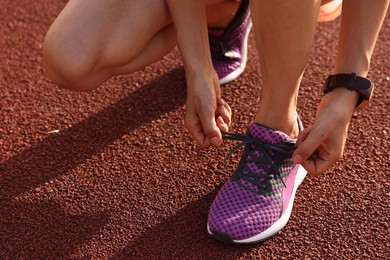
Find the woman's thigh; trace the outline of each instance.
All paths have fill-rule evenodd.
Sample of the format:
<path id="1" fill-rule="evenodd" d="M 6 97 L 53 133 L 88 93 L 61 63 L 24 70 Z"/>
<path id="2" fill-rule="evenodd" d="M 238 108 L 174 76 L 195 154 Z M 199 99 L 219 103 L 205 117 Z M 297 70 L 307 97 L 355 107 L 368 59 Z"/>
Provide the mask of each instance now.
<path id="1" fill-rule="evenodd" d="M 126 66 L 139 56 L 157 35 L 162 32 L 162 37 L 171 38 L 166 41 L 171 43 L 175 33 L 167 33 L 167 28 L 171 27 L 171 17 L 164 0 L 70 0 L 50 28 L 45 38 L 44 51 L 46 68 L 54 74 L 63 74 L 58 77 L 78 74 L 79 78 L 95 71 L 106 70 L 109 78 L 109 71 L 116 71 L 118 67 Z M 172 48 L 172 44 L 165 46 L 161 44 L 155 48 L 156 55 L 163 55 Z M 159 38 L 159 44 L 165 41 Z"/>

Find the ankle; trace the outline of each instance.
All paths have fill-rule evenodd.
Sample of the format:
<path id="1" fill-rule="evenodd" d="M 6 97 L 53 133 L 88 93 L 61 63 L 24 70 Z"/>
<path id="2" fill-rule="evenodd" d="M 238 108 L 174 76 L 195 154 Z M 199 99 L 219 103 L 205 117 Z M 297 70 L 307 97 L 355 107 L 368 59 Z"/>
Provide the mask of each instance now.
<path id="1" fill-rule="evenodd" d="M 271 113 L 264 113 L 266 114 L 258 113 L 254 119 L 254 123 L 258 123 L 263 125 L 272 129 L 281 131 L 288 135 L 291 138 L 297 138 L 299 133 L 298 119 L 298 115 L 295 111 L 294 113 L 287 115 L 279 115 L 281 114 L 274 115 Z"/>

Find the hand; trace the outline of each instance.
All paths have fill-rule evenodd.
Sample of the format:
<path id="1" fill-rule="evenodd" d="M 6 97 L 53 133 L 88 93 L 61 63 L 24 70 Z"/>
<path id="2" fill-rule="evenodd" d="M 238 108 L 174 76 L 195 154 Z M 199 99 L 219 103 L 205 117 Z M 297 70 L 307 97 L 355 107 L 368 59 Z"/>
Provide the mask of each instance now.
<path id="1" fill-rule="evenodd" d="M 217 146 L 222 143 L 222 136 L 221 131 L 228 131 L 231 121 L 231 108 L 226 102 L 221 99 L 221 94 L 219 80 L 214 70 L 212 72 L 201 75 L 186 75 L 187 81 L 187 97 L 186 108 L 185 125 L 187 129 L 200 146 L 207 147 L 212 145 Z"/>
<path id="2" fill-rule="evenodd" d="M 302 131 L 299 135 L 297 142 L 297 148 L 293 155 L 293 159 L 294 163 L 301 164 L 312 176 L 318 176 L 327 170 L 337 161 L 341 158 L 346 142 L 349 123 L 357 100 L 358 95 L 353 91 L 339 88 L 326 95 L 321 102 L 317 111 L 317 115 L 313 125 Z"/>

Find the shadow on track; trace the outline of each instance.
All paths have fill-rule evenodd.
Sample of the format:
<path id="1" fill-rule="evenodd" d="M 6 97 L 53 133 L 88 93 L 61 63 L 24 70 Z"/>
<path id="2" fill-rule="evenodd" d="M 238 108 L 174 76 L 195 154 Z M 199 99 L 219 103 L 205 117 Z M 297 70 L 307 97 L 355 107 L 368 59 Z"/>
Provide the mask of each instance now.
<path id="1" fill-rule="evenodd" d="M 66 173 L 123 136 L 136 128 L 184 105 L 186 90 L 183 69 L 179 67 L 155 79 L 148 84 L 137 89 L 127 97 L 108 107 L 92 115 L 87 119 L 58 134 L 52 135 L 34 144 L 17 155 L 0 164 L 0 229 L 3 239 L 1 245 L 7 247 L 8 252 L 16 252 L 20 250 L 32 248 L 37 252 L 55 251 L 55 246 L 45 245 L 43 240 L 50 239 L 73 249 L 106 224 L 108 215 L 98 212 L 99 216 L 69 216 L 54 202 L 19 202 L 15 200 L 16 197 Z"/>
<path id="2" fill-rule="evenodd" d="M 0 259 L 40 259 L 67 258 L 75 250 L 86 241 L 90 240 L 99 230 L 109 222 L 109 213 L 104 211 L 96 213 L 77 215 L 69 214 L 65 212 L 61 205 L 55 202 L 39 202 L 38 203 L 24 202 L 19 203 L 10 211 L 5 211 L 1 213 L 0 231 L 2 235 L 0 237 L 0 244 L 2 247 L 0 254 Z"/>
<path id="3" fill-rule="evenodd" d="M 220 242 L 209 236 L 206 229 L 207 215 L 211 204 L 220 187 L 196 201 L 189 203 L 175 214 L 166 219 L 156 226 L 152 227 L 147 230 L 139 237 L 132 240 L 123 250 L 113 257 L 113 259 L 237 259 L 252 250 L 254 246 L 246 245 L 231 245 Z"/>
<path id="4" fill-rule="evenodd" d="M 157 119 L 162 115 L 176 109 L 185 103 L 185 80 L 181 66 L 165 74 L 146 85 L 141 87 L 125 98 L 91 116 L 87 119 L 56 135 L 51 136 L 33 145 L 19 154 L 0 164 L 0 206 L 20 194 L 36 187 L 67 172 L 97 153 L 102 149 L 141 125 Z"/>

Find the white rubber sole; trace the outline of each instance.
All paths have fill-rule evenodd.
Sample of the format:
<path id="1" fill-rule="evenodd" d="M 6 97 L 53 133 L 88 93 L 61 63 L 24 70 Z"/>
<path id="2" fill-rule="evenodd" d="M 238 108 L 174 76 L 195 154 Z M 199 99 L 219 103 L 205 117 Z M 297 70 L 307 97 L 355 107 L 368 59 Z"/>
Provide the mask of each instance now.
<path id="1" fill-rule="evenodd" d="M 306 176 L 307 172 L 302 166 L 299 166 L 296 174 L 294 183 L 296 184 L 292 190 L 292 194 L 285 212 L 274 224 L 267 229 L 261 233 L 252 237 L 242 240 L 238 240 L 224 241 L 227 242 L 239 244 L 249 244 L 258 243 L 262 241 L 266 240 L 275 235 L 286 225 L 290 217 L 292 210 L 296 192 L 299 186 L 302 182 Z M 208 223 L 207 226 L 207 230 L 210 236 L 214 236 L 214 234 L 210 231 Z M 215 237 L 218 239 L 217 234 Z"/>

